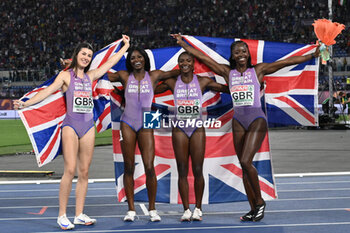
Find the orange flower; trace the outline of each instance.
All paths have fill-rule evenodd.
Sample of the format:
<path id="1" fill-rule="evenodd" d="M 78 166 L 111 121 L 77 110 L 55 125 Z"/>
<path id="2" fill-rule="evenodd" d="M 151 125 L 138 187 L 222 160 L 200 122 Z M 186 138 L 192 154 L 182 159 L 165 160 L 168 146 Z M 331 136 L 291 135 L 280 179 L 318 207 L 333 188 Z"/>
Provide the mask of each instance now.
<path id="1" fill-rule="evenodd" d="M 337 35 L 338 35 L 342 32 L 341 31 L 345 29 L 345 25 L 325 19 L 318 19 L 312 24 L 314 27 L 314 31 L 318 39 L 328 46 L 332 45 L 336 43 L 335 39 Z"/>

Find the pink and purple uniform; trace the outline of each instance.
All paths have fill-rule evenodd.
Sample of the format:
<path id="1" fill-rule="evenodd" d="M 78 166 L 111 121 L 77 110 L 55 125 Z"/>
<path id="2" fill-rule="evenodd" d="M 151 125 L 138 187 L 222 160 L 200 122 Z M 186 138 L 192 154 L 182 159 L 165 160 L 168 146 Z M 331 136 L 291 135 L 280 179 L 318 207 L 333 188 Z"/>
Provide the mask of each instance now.
<path id="1" fill-rule="evenodd" d="M 132 72 L 129 76 L 125 90 L 125 108 L 123 113 L 120 120 L 127 124 L 137 133 L 143 126 L 143 111 L 150 111 L 154 94 L 153 90 L 153 86 L 148 72 L 146 72 L 144 78 L 138 82 L 135 78 Z"/>
<path id="2" fill-rule="evenodd" d="M 184 122 L 184 127 L 179 127 L 179 124 L 177 127 L 183 131 L 190 138 L 194 132 L 197 128 L 195 122 L 201 119 L 202 115 L 202 92 L 196 75 L 194 75 L 192 81 L 188 84 L 183 82 L 180 75 L 178 77 L 175 86 L 174 91 L 175 113 L 175 117 L 179 122 L 179 120 Z"/>
<path id="3" fill-rule="evenodd" d="M 70 83 L 68 88 L 65 94 L 66 102 L 67 109 L 66 116 L 63 122 L 62 127 L 68 126 L 72 128 L 76 133 L 79 138 L 81 138 L 94 126 L 93 115 L 93 108 L 94 106 L 92 96 L 92 90 L 91 81 L 87 74 L 84 73 L 84 77 L 82 78 L 77 77 L 77 76 L 73 70 L 69 70 L 70 74 Z"/>
<path id="4" fill-rule="evenodd" d="M 248 68 L 245 72 L 241 73 L 236 70 L 231 70 L 229 76 L 229 85 L 231 96 L 233 101 L 233 105 L 234 113 L 233 118 L 235 119 L 247 130 L 249 126 L 255 119 L 260 118 L 264 118 L 266 121 L 266 117 L 261 107 L 260 96 L 260 85 L 254 68 Z"/>

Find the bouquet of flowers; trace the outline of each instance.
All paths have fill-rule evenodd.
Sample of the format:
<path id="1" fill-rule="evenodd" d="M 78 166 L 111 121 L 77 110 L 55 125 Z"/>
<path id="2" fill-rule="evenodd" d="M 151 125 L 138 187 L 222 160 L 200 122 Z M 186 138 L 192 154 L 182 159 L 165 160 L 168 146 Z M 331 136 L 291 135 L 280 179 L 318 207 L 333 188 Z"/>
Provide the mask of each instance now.
<path id="1" fill-rule="evenodd" d="M 328 50 L 328 46 L 335 44 L 337 42 L 334 40 L 341 32 L 341 31 L 345 29 L 345 25 L 325 19 L 318 19 L 312 24 L 314 27 L 314 31 L 321 45 L 320 48 L 321 56 L 323 60 L 328 61 L 330 57 L 329 54 Z"/>

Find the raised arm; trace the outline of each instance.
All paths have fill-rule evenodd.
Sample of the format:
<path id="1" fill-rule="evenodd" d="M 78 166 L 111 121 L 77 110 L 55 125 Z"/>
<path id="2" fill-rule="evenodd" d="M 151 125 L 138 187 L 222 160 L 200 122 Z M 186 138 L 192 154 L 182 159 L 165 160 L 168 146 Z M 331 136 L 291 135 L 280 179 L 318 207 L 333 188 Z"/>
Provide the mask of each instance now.
<path id="1" fill-rule="evenodd" d="M 67 70 L 71 64 L 72 62 L 72 60 L 70 59 L 66 59 L 60 58 L 60 63 L 61 67 L 63 70 Z"/>
<path id="2" fill-rule="evenodd" d="M 222 64 L 220 64 L 215 61 L 211 58 L 207 56 L 200 51 L 190 46 L 182 40 L 182 38 L 180 34 L 171 34 L 172 37 L 176 39 L 178 44 L 188 52 L 192 54 L 198 59 L 210 68 L 212 71 L 228 80 L 228 78 L 230 70 L 229 66 Z"/>
<path id="3" fill-rule="evenodd" d="M 120 70 L 120 71 L 113 73 L 108 73 L 108 78 L 110 82 L 119 82 L 124 86 L 126 85 L 128 77 L 129 77 L 129 73 L 128 72 L 124 70 Z"/>
<path id="4" fill-rule="evenodd" d="M 177 79 L 174 77 L 175 78 L 170 78 L 162 82 L 161 84 L 157 85 L 154 91 L 155 94 L 159 94 L 164 92 L 168 90 L 174 91 L 175 85 Z"/>
<path id="5" fill-rule="evenodd" d="M 211 82 L 207 85 L 207 88 L 213 91 L 226 93 L 230 93 L 229 90 L 228 86 L 226 85 L 220 84 L 213 81 Z"/>
<path id="6" fill-rule="evenodd" d="M 169 78 L 176 77 L 181 74 L 179 69 L 175 69 L 175 70 L 168 71 L 156 70 L 150 72 L 150 74 L 153 80 L 157 83 L 157 82 L 165 80 Z"/>
<path id="7" fill-rule="evenodd" d="M 156 86 L 155 91 L 154 89 L 154 94 L 159 94 L 164 92 L 170 89 L 168 85 L 164 82 Z"/>
<path id="8" fill-rule="evenodd" d="M 20 100 L 14 100 L 14 107 L 17 111 L 17 109 L 21 109 L 32 105 L 37 103 L 43 100 L 56 91 L 62 87 L 67 81 L 70 77 L 70 76 L 69 72 L 65 71 L 63 71 L 57 76 L 55 80 L 51 85 L 40 91 L 34 96 L 30 99 L 25 102 L 24 102 Z"/>
<path id="9" fill-rule="evenodd" d="M 320 54 L 319 49 L 319 45 L 314 53 L 302 56 L 296 56 L 292 57 L 282 60 L 271 63 L 261 63 L 256 65 L 255 68 L 257 74 L 259 78 L 259 80 L 263 78 L 264 75 L 267 75 L 275 72 L 287 66 L 304 63 L 305 62 L 311 60 L 311 59 L 319 56 Z"/>
<path id="10" fill-rule="evenodd" d="M 107 74 L 108 76 L 109 81 L 112 82 L 116 82 L 121 81 L 121 78 L 120 73 L 116 72 L 114 73 L 109 73 Z"/>
<path id="11" fill-rule="evenodd" d="M 93 81 L 99 78 L 115 65 L 122 57 L 129 47 L 130 46 L 129 41 L 130 40 L 128 36 L 124 35 L 123 34 L 123 39 L 124 45 L 118 52 L 111 57 L 102 65 L 98 68 L 87 72 L 87 73 L 92 80 Z"/>
<path id="12" fill-rule="evenodd" d="M 212 78 L 199 76 L 198 75 L 200 83 L 201 82 L 203 82 L 203 85 L 204 89 L 207 88 L 210 90 L 217 92 L 220 92 L 229 93 L 229 89 L 227 85 L 225 85 L 218 83 L 211 79 Z"/>

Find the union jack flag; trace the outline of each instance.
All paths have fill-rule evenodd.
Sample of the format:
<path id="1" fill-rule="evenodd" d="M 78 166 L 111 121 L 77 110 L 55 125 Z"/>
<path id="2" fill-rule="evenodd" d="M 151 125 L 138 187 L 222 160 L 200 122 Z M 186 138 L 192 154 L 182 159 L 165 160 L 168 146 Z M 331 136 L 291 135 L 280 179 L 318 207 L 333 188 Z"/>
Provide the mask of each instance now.
<path id="1" fill-rule="evenodd" d="M 204 166 L 205 189 L 202 203 L 211 203 L 246 200 L 246 197 L 242 180 L 242 171 L 233 146 L 231 127 L 231 121 L 233 114 L 231 98 L 228 94 L 209 92 L 204 92 L 203 99 L 204 115 L 208 118 L 214 118 L 222 121 L 222 126 L 219 131 L 211 128 L 206 130 L 206 148 Z M 317 101 L 318 61 L 314 59 L 306 63 L 294 66 L 287 67 L 275 73 L 265 77 L 266 83 L 265 96 L 267 114 L 270 125 L 317 125 Z M 156 201 L 161 202 L 182 203 L 178 192 L 176 163 L 171 142 L 171 133 L 160 130 L 155 130 L 155 167 L 158 183 L 158 187 Z M 252 58 L 253 65 L 262 62 L 271 62 L 293 56 L 309 54 L 315 50 L 315 45 L 307 45 L 280 43 L 241 39 L 248 44 Z M 238 39 L 232 39 L 188 36 L 183 36 L 186 42 L 222 64 L 229 64 L 230 50 L 231 43 Z M 263 198 L 267 200 L 276 198 L 277 194 L 275 188 L 272 170 L 268 134 L 265 139 L 253 162 L 258 170 L 261 190 Z M 126 199 L 123 183 L 123 159 L 119 142 L 120 98 L 113 94 L 112 106 L 113 151 L 114 155 L 117 193 L 119 201 L 125 201 Z M 170 70 L 177 68 L 177 59 L 179 54 L 185 50 L 179 47 L 161 48 L 147 51 L 151 61 L 151 69 Z M 136 147 L 135 156 L 135 171 L 134 175 L 135 185 L 135 201 L 147 201 L 147 195 L 145 177 L 140 151 Z M 169 109 L 174 106 L 173 95 L 169 91 L 154 97 L 153 108 L 164 109 Z M 219 83 L 225 83 L 224 79 L 210 71 L 208 67 L 196 61 L 195 66 L 195 73 L 212 77 Z M 192 172 L 189 168 L 190 203 L 195 203 Z"/>
<path id="2" fill-rule="evenodd" d="M 43 166 L 57 157 L 61 150 L 61 127 L 66 114 L 66 106 L 64 96 L 62 92 L 59 90 L 54 93 L 39 103 L 18 111 L 20 117 L 26 129 L 34 150 L 36 157 L 37 163 L 39 167 Z M 41 90 L 53 83 L 57 75 L 56 75 L 22 97 L 22 101 L 26 101 L 36 95 Z"/>
<path id="3" fill-rule="evenodd" d="M 319 62 L 317 57 L 307 62 L 297 65 L 289 66 L 265 77 L 265 95 L 263 99 L 266 104 L 266 111 L 270 127 L 277 126 L 299 125 L 308 126 L 318 126 L 318 100 L 317 96 L 318 88 L 318 78 Z M 230 56 L 230 44 L 235 41 L 242 40 L 248 44 L 251 55 L 253 65 L 263 62 L 269 63 L 295 56 L 300 56 L 313 53 L 316 49 L 316 45 L 311 45 L 271 42 L 259 40 L 236 39 L 184 36 L 185 40 L 191 45 L 209 56 L 219 63 L 224 64 L 229 64 L 228 60 Z M 219 82 L 223 82 L 220 77 L 216 76 Z"/>
<path id="4" fill-rule="evenodd" d="M 22 121 L 26 129 L 35 153 L 38 166 L 40 167 L 50 162 L 61 153 L 61 127 L 66 114 L 66 107 L 64 95 L 60 89 L 47 98 L 40 102 L 27 108 L 18 111 Z M 109 93 L 113 90 L 113 86 L 109 82 L 107 75 L 105 75 L 93 84 L 94 112 L 94 119 L 96 124 L 96 128 L 99 133 L 111 127 L 110 112 L 110 101 Z M 117 40 L 94 54 L 90 69 L 94 69 L 98 67 L 108 60 L 108 58 L 120 49 L 121 40 Z M 34 96 L 41 90 L 53 83 L 57 75 L 54 76 L 33 90 L 25 94 L 21 99 L 26 101 Z M 115 70 L 110 70 L 111 72 L 115 72 Z"/>
<path id="5" fill-rule="evenodd" d="M 244 188 L 242 180 L 242 171 L 233 146 L 231 127 L 232 111 L 228 110 L 218 118 L 224 124 L 219 133 L 214 130 L 206 130 L 206 148 L 203 172 L 205 180 L 205 188 L 203 198 L 203 204 L 246 200 Z M 154 164 L 158 182 L 158 186 L 156 202 L 181 203 L 181 199 L 179 195 L 177 182 L 178 178 L 177 168 L 172 146 L 171 133 L 159 132 L 155 129 L 155 159 Z M 260 186 L 262 191 L 262 195 L 265 200 L 275 199 L 277 195 L 275 190 L 274 179 L 272 175 L 272 170 L 268 137 L 266 137 L 259 151 L 254 158 L 254 164 L 259 172 Z M 116 183 L 117 193 L 119 201 L 125 201 L 126 199 L 123 183 L 123 174 L 124 168 L 122 154 L 119 142 L 119 130 L 113 129 L 113 148 L 115 165 Z M 135 201 L 148 201 L 145 183 L 145 174 L 139 149 L 136 147 L 135 156 L 135 168 L 134 179 Z M 188 180 L 189 181 L 190 203 L 195 203 L 195 199 L 193 186 L 194 182 L 193 174 L 190 168 Z M 117 128 L 120 126 L 116 120 L 111 127 Z M 215 107 L 214 111 L 219 110 Z M 114 108 L 114 102 L 111 107 Z M 112 120 L 113 118 L 113 109 L 112 111 Z"/>

